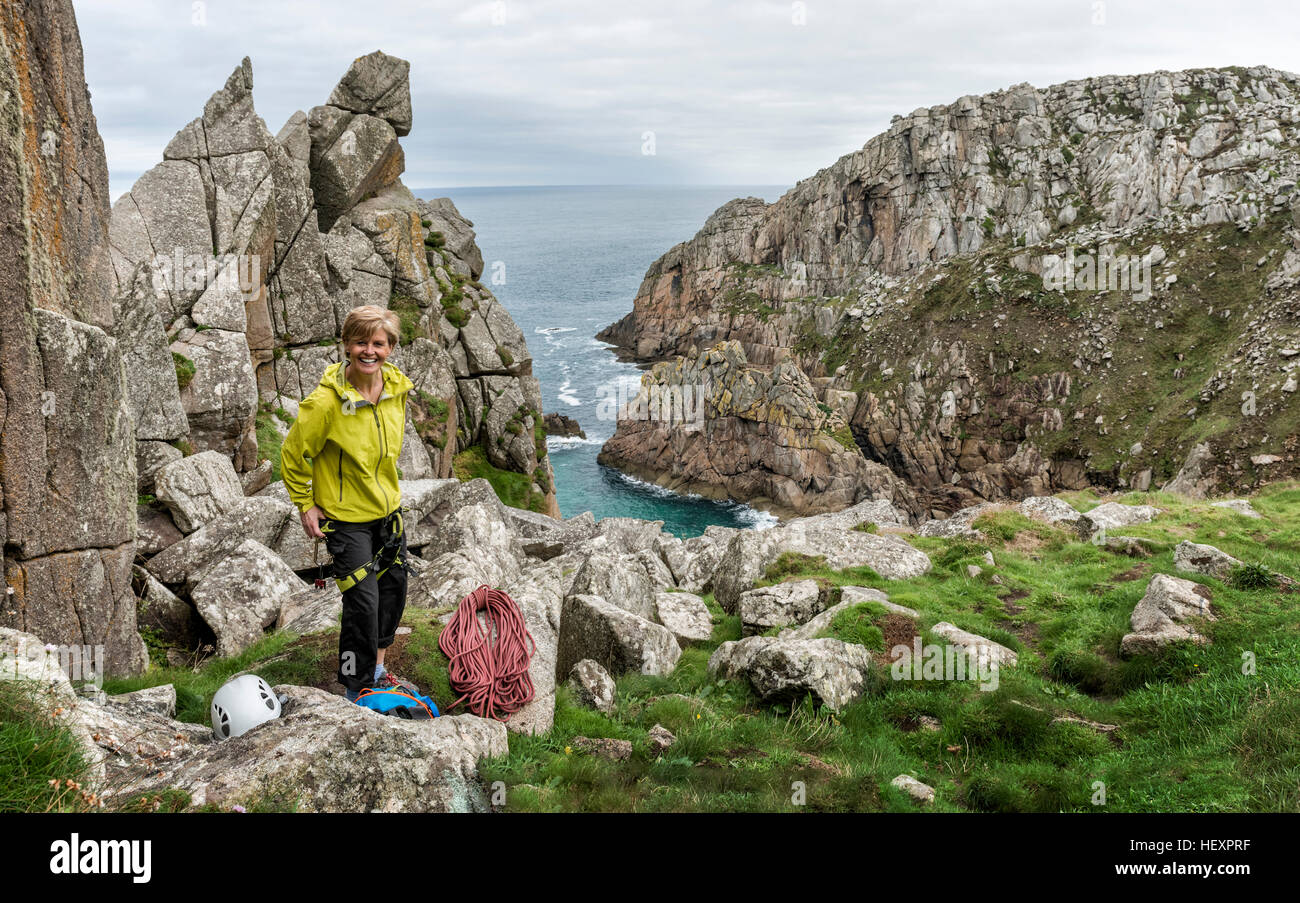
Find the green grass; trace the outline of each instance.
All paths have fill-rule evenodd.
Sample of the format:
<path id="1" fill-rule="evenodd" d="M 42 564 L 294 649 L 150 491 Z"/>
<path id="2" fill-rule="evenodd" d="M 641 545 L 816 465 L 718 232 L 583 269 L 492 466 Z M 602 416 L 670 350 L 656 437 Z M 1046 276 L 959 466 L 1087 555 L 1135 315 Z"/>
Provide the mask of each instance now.
<path id="1" fill-rule="evenodd" d="M 271 460 L 272 467 L 271 482 L 281 480 L 280 461 L 283 438 L 273 424 L 272 418 L 277 416 L 288 425 L 292 420 L 282 408 L 273 412 L 269 403 L 263 402 L 259 406 L 255 421 L 259 460 Z"/>
<path id="2" fill-rule="evenodd" d="M 456 477 L 463 481 L 479 478 L 487 479 L 502 502 L 512 507 L 545 512 L 545 499 L 531 488 L 535 477 L 523 473 L 501 469 L 491 464 L 482 446 L 472 446 L 454 456 L 453 471 Z"/>
<path id="3" fill-rule="evenodd" d="M 88 811 L 95 807 L 93 801 L 83 789 L 89 782 L 89 764 L 80 746 L 56 713 L 58 706 L 36 682 L 21 680 L 0 680 L 0 812 Z"/>
<path id="4" fill-rule="evenodd" d="M 1123 532 L 1150 539 L 1157 553 L 1141 562 L 1077 540 L 1072 534 L 1002 510 L 979 519 L 984 541 L 916 538 L 935 563 L 931 573 L 911 580 L 887 581 L 868 569 L 832 570 L 819 558 L 786 554 L 768 570 L 767 581 L 811 577 L 833 585 L 872 585 L 921 613 L 920 632 L 944 620 L 1017 649 L 1021 665 L 1001 670 L 997 691 L 981 692 L 975 682 L 875 680 L 870 693 L 838 713 L 819 710 L 809 701 L 779 706 L 761 705 L 745 685 L 715 682 L 707 676 L 706 661 L 718 643 L 740 637 L 739 619 L 723 615 L 708 596 L 715 626 L 712 642 L 686 649 L 674 674 L 664 678 L 625 674 L 617 680 L 617 710 L 612 718 L 575 706 L 563 690 L 558 697 L 555 731 L 544 737 L 510 736 L 510 754 L 481 766 L 485 779 L 505 781 L 511 811 L 911 811 L 915 805 L 888 782 L 904 771 L 937 788 L 936 811 L 1300 811 L 1300 628 L 1293 599 L 1266 587 L 1240 588 L 1206 577 L 1219 620 L 1203 626 L 1213 645 L 1174 647 L 1158 658 L 1119 659 L 1119 643 L 1152 573 L 1173 573 L 1172 548 L 1184 538 L 1213 544 L 1245 561 L 1290 574 L 1300 572 L 1300 488 L 1292 484 L 1267 489 L 1252 501 L 1265 522 L 1161 494 L 1121 499 L 1154 503 L 1166 514 Z M 867 602 L 839 615 L 825 635 L 877 647 L 882 608 Z M 578 735 L 630 739 L 634 752 L 631 760 L 616 764 L 573 749 Z M 966 577 L 965 566 L 982 560 L 992 550 L 1003 585 Z M 659 722 L 679 738 L 660 758 L 651 755 L 645 736 Z M 1057 716 L 1120 725 L 1111 735 Z M 938 718 L 939 731 L 918 730 L 920 716 Z M 1258 672 L 1243 673 L 1243 652 L 1254 654 Z M 805 806 L 790 801 L 798 781 L 806 786 Z M 1097 504 L 1095 495 L 1072 494 L 1082 509 Z M 1093 805 L 1098 780 L 1106 787 L 1106 805 Z"/>
<path id="5" fill-rule="evenodd" d="M 400 323 L 400 345 L 409 345 L 416 337 L 427 337 L 426 331 L 420 326 L 421 318 L 423 313 L 416 300 L 405 295 L 395 293 L 390 297 L 389 308 L 398 315 Z"/>
<path id="6" fill-rule="evenodd" d="M 978 519 L 984 539 L 909 538 L 932 557 L 933 569 L 922 577 L 888 582 L 869 568 L 833 569 L 819 556 L 785 555 L 766 571 L 765 581 L 812 578 L 828 588 L 828 604 L 846 584 L 876 587 L 920 613 L 916 628 L 923 640 L 943 620 L 1016 649 L 1021 663 L 1001 670 L 997 690 L 981 691 L 976 681 L 896 681 L 878 664 L 863 697 L 834 713 L 808 699 L 762 704 L 745 683 L 714 681 L 706 661 L 720 643 L 741 638 L 742 625 L 706 595 L 714 626 L 712 640 L 685 648 L 676 670 L 666 678 L 631 673 L 617 678 L 616 710 L 611 717 L 577 706 L 561 685 L 553 731 L 540 737 L 510 733 L 508 754 L 479 764 L 484 781 L 505 781 L 510 811 L 912 811 L 916 806 L 888 782 L 906 772 L 937 789 L 933 811 L 1300 811 L 1300 622 L 1296 595 L 1250 581 L 1196 577 L 1211 593 L 1216 620 L 1197 627 L 1214 641 L 1208 646 L 1174 646 L 1158 657 L 1122 659 L 1117 652 L 1134 607 L 1154 573 L 1173 573 L 1173 548 L 1183 540 L 1212 544 L 1253 567 L 1300 576 L 1300 483 L 1270 486 L 1251 499 L 1262 520 L 1160 493 L 1128 494 L 1120 502 L 1150 502 L 1164 512 L 1151 523 L 1128 527 L 1123 533 L 1149 540 L 1152 557 L 1130 559 L 1004 509 Z M 271 634 L 239 657 L 208 661 L 198 669 L 154 667 L 141 677 L 106 682 L 112 694 L 168 682 L 176 685 L 180 719 L 205 724 L 211 695 L 230 675 L 252 669 L 272 683 L 316 683 L 329 670 L 333 633 L 306 639 Z M 29 810 L 83 805 L 69 796 L 40 795 L 49 781 L 78 773 L 67 748 L 30 735 L 41 725 L 0 681 L 0 779 L 7 807 Z M 452 699 L 433 612 L 416 608 L 403 619 L 413 629 L 403 654 L 403 671 L 445 707 Z M 865 602 L 838 615 L 824 635 L 882 650 L 885 610 Z M 616 763 L 577 750 L 577 736 L 625 738 L 634 745 L 631 759 Z M 678 738 L 662 755 L 652 754 L 647 733 L 659 723 Z M 168 811 L 187 808 L 187 800 L 170 796 L 138 804 Z M 293 809 L 296 798 L 289 791 L 258 804 L 272 810 Z M 1099 503 L 1093 492 L 1067 494 L 1081 510 Z M 1119 726 L 1109 734 L 1061 717 Z M 986 575 L 968 578 L 967 564 L 985 564 Z M 1106 805 L 1093 805 L 1099 782 L 1105 785 Z M 938 719 L 939 730 L 922 729 L 922 717 Z M 982 559 L 988 551 L 998 563 L 990 570 Z"/>
<path id="7" fill-rule="evenodd" d="M 173 351 L 172 355 L 178 388 L 183 390 L 190 384 L 196 372 L 196 366 L 193 360 L 178 352 Z"/>

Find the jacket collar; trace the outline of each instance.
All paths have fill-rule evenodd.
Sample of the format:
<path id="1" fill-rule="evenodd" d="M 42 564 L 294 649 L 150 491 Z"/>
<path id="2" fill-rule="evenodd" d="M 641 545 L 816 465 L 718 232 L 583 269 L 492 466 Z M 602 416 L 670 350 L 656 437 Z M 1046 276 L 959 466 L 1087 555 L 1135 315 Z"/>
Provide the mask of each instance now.
<path id="1" fill-rule="evenodd" d="M 345 374 L 347 360 L 329 365 L 320 380 L 320 385 L 329 387 L 343 400 L 350 400 L 357 405 L 369 404 L 356 387 L 347 380 Z M 382 368 L 383 387 L 379 399 L 406 394 L 415 386 L 393 363 L 385 362 Z"/>

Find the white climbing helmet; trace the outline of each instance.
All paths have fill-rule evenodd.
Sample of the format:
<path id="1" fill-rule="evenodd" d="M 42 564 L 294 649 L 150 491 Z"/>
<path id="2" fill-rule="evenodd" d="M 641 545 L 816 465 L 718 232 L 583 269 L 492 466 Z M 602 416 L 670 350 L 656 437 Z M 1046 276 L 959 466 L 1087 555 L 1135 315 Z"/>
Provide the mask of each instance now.
<path id="1" fill-rule="evenodd" d="M 281 704 L 269 685 L 259 676 L 252 674 L 244 674 L 229 681 L 220 688 L 214 696 L 211 706 L 211 719 L 214 736 L 218 741 L 242 735 L 258 725 L 281 715 Z"/>

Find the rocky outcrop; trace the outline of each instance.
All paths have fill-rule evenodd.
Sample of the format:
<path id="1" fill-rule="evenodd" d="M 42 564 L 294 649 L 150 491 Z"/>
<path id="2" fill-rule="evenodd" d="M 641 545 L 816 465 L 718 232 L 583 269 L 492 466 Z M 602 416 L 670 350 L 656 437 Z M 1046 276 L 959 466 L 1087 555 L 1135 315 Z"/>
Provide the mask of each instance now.
<path id="1" fill-rule="evenodd" d="M 681 649 L 672 633 L 666 628 L 616 606 L 597 595 L 569 595 L 565 600 L 560 622 L 557 673 L 566 674 L 581 660 L 591 658 L 612 674 L 639 673 L 650 675 L 665 675 L 672 672 L 681 654 Z"/>
<path id="2" fill-rule="evenodd" d="M 145 648 L 138 635 L 130 571 L 135 552 L 135 445 L 122 345 L 114 339 L 118 320 L 112 300 L 107 166 L 84 78 L 81 44 L 71 2 L 39 0 L 0 8 L 0 374 L 0 545 L 8 597 L 0 612 L 0 625 L 29 631 L 54 644 L 103 646 L 108 671 L 129 674 L 145 667 Z"/>
<path id="3" fill-rule="evenodd" d="M 620 411 L 615 434 L 602 446 L 597 462 L 650 479 L 670 489 L 741 500 L 790 516 L 837 510 L 870 497 L 906 503 L 909 494 L 889 470 L 862 457 L 843 417 L 821 404 L 805 374 L 791 362 L 781 362 L 767 372 L 749 366 L 739 343 L 732 341 L 655 367 L 644 377 L 637 397 Z"/>
<path id="4" fill-rule="evenodd" d="M 862 695 L 872 664 L 871 654 L 865 647 L 830 638 L 812 639 L 775 638 L 755 636 L 721 644 L 708 661 L 708 672 L 719 679 L 742 679 L 748 681 L 760 698 L 766 702 L 798 700 L 811 693 L 821 705 L 838 710 Z"/>
<path id="5" fill-rule="evenodd" d="M 919 494 L 924 517 L 979 502 L 1095 486 L 1142 489 L 1168 481 L 1196 444 L 1205 450 L 1175 486 L 1202 493 L 1294 475 L 1300 465 L 1286 412 L 1300 361 L 1283 353 L 1297 347 L 1300 237 L 1293 214 L 1299 164 L 1300 80 L 1264 66 L 1083 79 L 1040 89 L 1025 84 L 896 117 L 888 130 L 768 204 L 755 198 L 733 200 L 713 214 L 694 238 L 671 249 L 648 269 L 630 314 L 598 335 L 638 361 L 664 361 L 725 340 L 739 342 L 750 365 L 768 369 L 791 359 L 813 380 L 821 404 L 843 414 L 864 457 L 887 467 Z M 1114 262 L 1135 263 L 1143 286 L 1094 279 L 1101 262 Z M 1060 290 L 1054 276 L 1075 254 L 1094 269 Z M 1208 334 L 1199 317 L 1213 306 L 1216 328 Z M 1249 274 L 1245 285 L 1229 281 L 1227 273 Z"/>
<path id="6" fill-rule="evenodd" d="M 1171 643 L 1190 642 L 1196 644 L 1207 644 L 1209 639 L 1195 631 L 1194 619 L 1213 621 L 1217 619 L 1211 609 L 1209 589 L 1192 581 L 1158 573 L 1151 579 L 1146 592 L 1136 606 L 1131 616 L 1132 632 L 1122 638 L 1120 652 L 1126 656 L 1156 653 Z"/>
<path id="7" fill-rule="evenodd" d="M 568 686 L 576 702 L 607 715 L 613 715 L 616 709 L 615 695 L 616 687 L 613 679 L 599 663 L 591 659 L 584 659 L 574 664 L 569 673 Z"/>
<path id="8" fill-rule="evenodd" d="M 575 437 L 586 440 L 586 435 L 577 420 L 558 413 L 548 413 L 543 415 L 543 422 L 547 435 L 566 437 Z"/>
<path id="9" fill-rule="evenodd" d="M 737 613 L 741 596 L 763 578 L 767 568 L 784 554 L 824 557 L 827 567 L 838 569 L 865 566 L 870 567 L 887 579 L 903 579 L 925 573 L 932 567 L 928 556 L 898 536 L 874 534 L 846 529 L 834 519 L 810 517 L 793 520 L 781 526 L 763 531 L 741 531 L 732 536 L 711 579 L 716 600 L 727 613 Z"/>

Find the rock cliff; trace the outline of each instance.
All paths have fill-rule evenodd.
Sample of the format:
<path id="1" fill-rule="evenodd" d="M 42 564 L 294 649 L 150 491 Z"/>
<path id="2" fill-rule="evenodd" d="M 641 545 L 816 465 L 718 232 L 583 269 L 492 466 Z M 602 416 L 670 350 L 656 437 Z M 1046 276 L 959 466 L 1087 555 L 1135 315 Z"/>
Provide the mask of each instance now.
<path id="1" fill-rule="evenodd" d="M 1040 89 L 1024 85 L 895 118 L 888 131 L 768 204 L 756 198 L 732 200 L 711 216 L 697 236 L 665 253 L 648 271 L 630 314 L 598 335 L 638 361 L 658 361 L 727 340 L 739 342 L 750 365 L 768 368 L 788 358 L 811 376 L 825 405 L 843 410 L 864 456 L 887 466 L 922 495 L 923 507 L 942 512 L 982 498 L 1016 497 L 1093 484 L 1142 488 L 1171 479 L 1197 443 L 1209 443 L 1208 486 L 1240 489 L 1297 472 L 1300 419 L 1294 402 L 1300 343 L 1296 282 L 1300 261 L 1296 181 L 1300 173 L 1300 83 L 1295 75 L 1257 66 L 1093 78 Z"/>
<path id="2" fill-rule="evenodd" d="M 651 479 L 668 488 L 710 496 L 743 498 L 787 516 L 838 510 L 867 498 L 885 498 L 906 508 L 912 494 L 890 470 L 860 455 L 843 415 L 819 403 L 808 377 L 791 361 L 778 362 L 769 372 L 749 367 L 739 343 L 730 340 L 702 353 L 655 365 L 643 378 L 642 387 L 621 418 L 616 434 L 602 448 L 597 461 Z"/>
<path id="3" fill-rule="evenodd" d="M 378 51 L 356 60 L 323 105 L 293 115 L 274 137 L 254 108 L 252 63 L 245 58 L 196 118 L 172 139 L 159 162 L 114 204 L 111 234 L 116 334 L 126 351 L 141 492 L 148 492 L 159 469 L 190 451 L 219 451 L 243 474 L 259 468 L 258 432 L 286 432 L 299 400 L 313 391 L 326 367 L 341 358 L 337 337 L 349 309 L 366 303 L 391 308 L 402 320 L 401 345 L 391 358 L 416 383 L 402 463 L 404 475 L 415 478 L 451 476 L 456 453 L 479 447 L 488 466 L 529 475 L 529 507 L 557 516 L 553 479 L 542 436 L 540 392 L 523 335 L 503 307 L 479 281 L 483 262 L 470 224 L 447 199 L 422 202 L 400 182 L 404 157 L 398 138 L 412 129 L 408 63 Z"/>
<path id="4" fill-rule="evenodd" d="M 0 606 L 0 625 L 37 633 L 48 643 L 104 647 L 105 666 L 116 674 L 143 669 L 147 655 L 136 629 L 136 602 L 129 576 L 136 545 L 134 441 L 123 350 L 114 337 L 116 323 L 109 280 L 109 211 L 107 166 L 84 78 L 81 44 L 71 3 L 63 0 L 0 4 L 0 279 L 0 504 L 0 535 L 7 597 Z"/>

